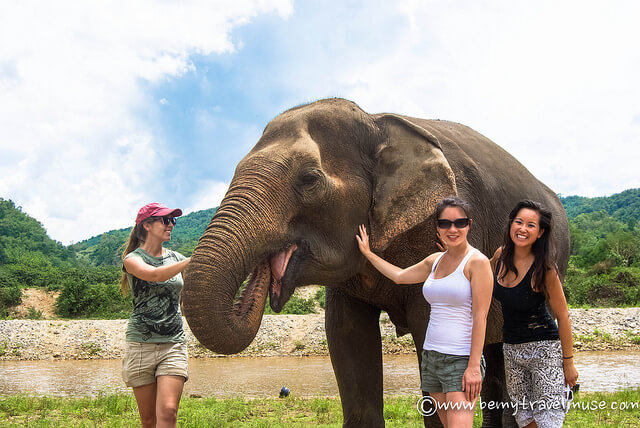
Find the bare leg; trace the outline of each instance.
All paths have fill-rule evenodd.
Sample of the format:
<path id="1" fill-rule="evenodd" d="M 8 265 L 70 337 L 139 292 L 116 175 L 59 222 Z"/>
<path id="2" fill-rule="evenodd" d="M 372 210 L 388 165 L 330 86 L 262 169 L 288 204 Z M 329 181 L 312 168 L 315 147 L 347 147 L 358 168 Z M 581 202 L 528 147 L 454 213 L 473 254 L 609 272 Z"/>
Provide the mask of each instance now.
<path id="1" fill-rule="evenodd" d="M 437 413 L 444 428 L 448 428 L 447 410 L 444 404 L 446 400 L 445 394 L 441 392 L 430 392 L 429 395 L 436 400 L 437 404 L 436 409 L 437 409 Z"/>
<path id="2" fill-rule="evenodd" d="M 152 383 L 150 384 L 132 388 L 135 396 L 143 428 L 154 428 L 156 425 L 156 383 Z"/>
<path id="3" fill-rule="evenodd" d="M 466 393 L 459 391 L 454 392 L 445 393 L 446 401 L 449 407 L 446 412 L 447 422 L 446 427 L 452 428 L 473 427 L 473 417 L 477 398 L 470 402 L 466 400 Z"/>
<path id="4" fill-rule="evenodd" d="M 157 422 L 157 427 L 176 427 L 177 421 L 177 414 L 180 400 L 185 380 L 183 376 L 170 376 L 159 376 L 156 378 L 157 382 L 156 408 Z"/>

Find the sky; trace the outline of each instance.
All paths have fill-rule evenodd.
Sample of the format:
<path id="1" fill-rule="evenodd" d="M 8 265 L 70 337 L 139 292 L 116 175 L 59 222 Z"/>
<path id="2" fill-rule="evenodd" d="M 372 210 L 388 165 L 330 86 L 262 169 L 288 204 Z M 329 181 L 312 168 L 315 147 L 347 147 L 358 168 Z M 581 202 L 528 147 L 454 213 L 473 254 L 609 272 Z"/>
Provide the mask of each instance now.
<path id="1" fill-rule="evenodd" d="M 218 206 L 239 162 L 254 145 L 269 121 L 288 108 L 327 97 L 349 98 L 369 113 L 391 112 L 417 117 L 450 120 L 468 125 L 506 149 L 554 191 L 562 195 L 603 196 L 640 186 L 640 48 L 639 1 L 503 1 L 337 0 L 325 1 L 267 0 L 184 0 L 25 1 L 0 3 L 0 195 L 43 223 L 50 237 L 67 245 L 110 230 L 131 226 L 141 205 L 158 201 L 187 213 Z"/>

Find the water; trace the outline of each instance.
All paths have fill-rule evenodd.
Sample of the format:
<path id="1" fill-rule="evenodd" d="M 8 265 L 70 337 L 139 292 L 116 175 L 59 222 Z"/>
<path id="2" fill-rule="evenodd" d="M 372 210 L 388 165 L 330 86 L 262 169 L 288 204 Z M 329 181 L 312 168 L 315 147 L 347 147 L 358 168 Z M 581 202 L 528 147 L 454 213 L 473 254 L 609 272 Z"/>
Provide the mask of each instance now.
<path id="1" fill-rule="evenodd" d="M 189 380 L 185 385 L 185 395 L 225 397 L 277 397 L 282 386 L 288 386 L 293 396 L 338 396 L 338 390 L 329 357 L 264 357 L 260 358 L 229 358 L 189 359 Z M 121 380 L 121 360 L 64 360 L 60 361 L 0 361 L 0 394 L 30 393 L 39 395 L 92 396 L 105 392 L 125 392 L 129 391 Z M 638 351 L 582 352 L 576 354 L 575 363 L 580 375 L 581 391 L 613 391 L 623 388 L 640 387 L 640 367 L 637 363 L 640 356 Z M 386 395 L 419 394 L 419 372 L 416 357 L 411 355 L 385 355 L 384 360 L 384 390 Z"/>

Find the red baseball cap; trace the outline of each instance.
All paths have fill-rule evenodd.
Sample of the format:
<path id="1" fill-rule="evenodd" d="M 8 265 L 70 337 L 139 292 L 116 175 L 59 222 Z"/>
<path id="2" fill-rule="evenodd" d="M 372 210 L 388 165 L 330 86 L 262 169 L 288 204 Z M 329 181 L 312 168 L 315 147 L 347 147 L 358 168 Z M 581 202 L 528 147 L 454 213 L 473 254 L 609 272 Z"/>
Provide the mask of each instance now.
<path id="1" fill-rule="evenodd" d="M 136 224 L 139 224 L 146 219 L 150 217 L 155 216 L 161 217 L 163 216 L 178 217 L 182 215 L 181 209 L 175 208 L 173 209 L 169 208 L 162 204 L 153 202 L 155 203 L 150 203 L 142 207 L 139 211 L 136 220 Z"/>

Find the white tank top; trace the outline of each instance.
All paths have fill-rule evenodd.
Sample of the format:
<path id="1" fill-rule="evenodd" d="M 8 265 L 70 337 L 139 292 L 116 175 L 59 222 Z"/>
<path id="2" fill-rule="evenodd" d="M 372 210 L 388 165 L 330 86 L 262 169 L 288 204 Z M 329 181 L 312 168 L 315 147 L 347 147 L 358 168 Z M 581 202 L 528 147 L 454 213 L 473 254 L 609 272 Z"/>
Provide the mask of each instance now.
<path id="1" fill-rule="evenodd" d="M 470 355 L 472 325 L 473 327 L 471 283 L 464 275 L 464 269 L 469 259 L 477 250 L 471 246 L 469 251 L 453 273 L 443 278 L 435 279 L 434 273 L 437 266 L 444 253 L 437 258 L 433 265 L 431 273 L 423 285 L 423 295 L 431 307 L 430 318 L 423 347 L 426 350 L 433 350 L 446 354 L 466 356 Z"/>

